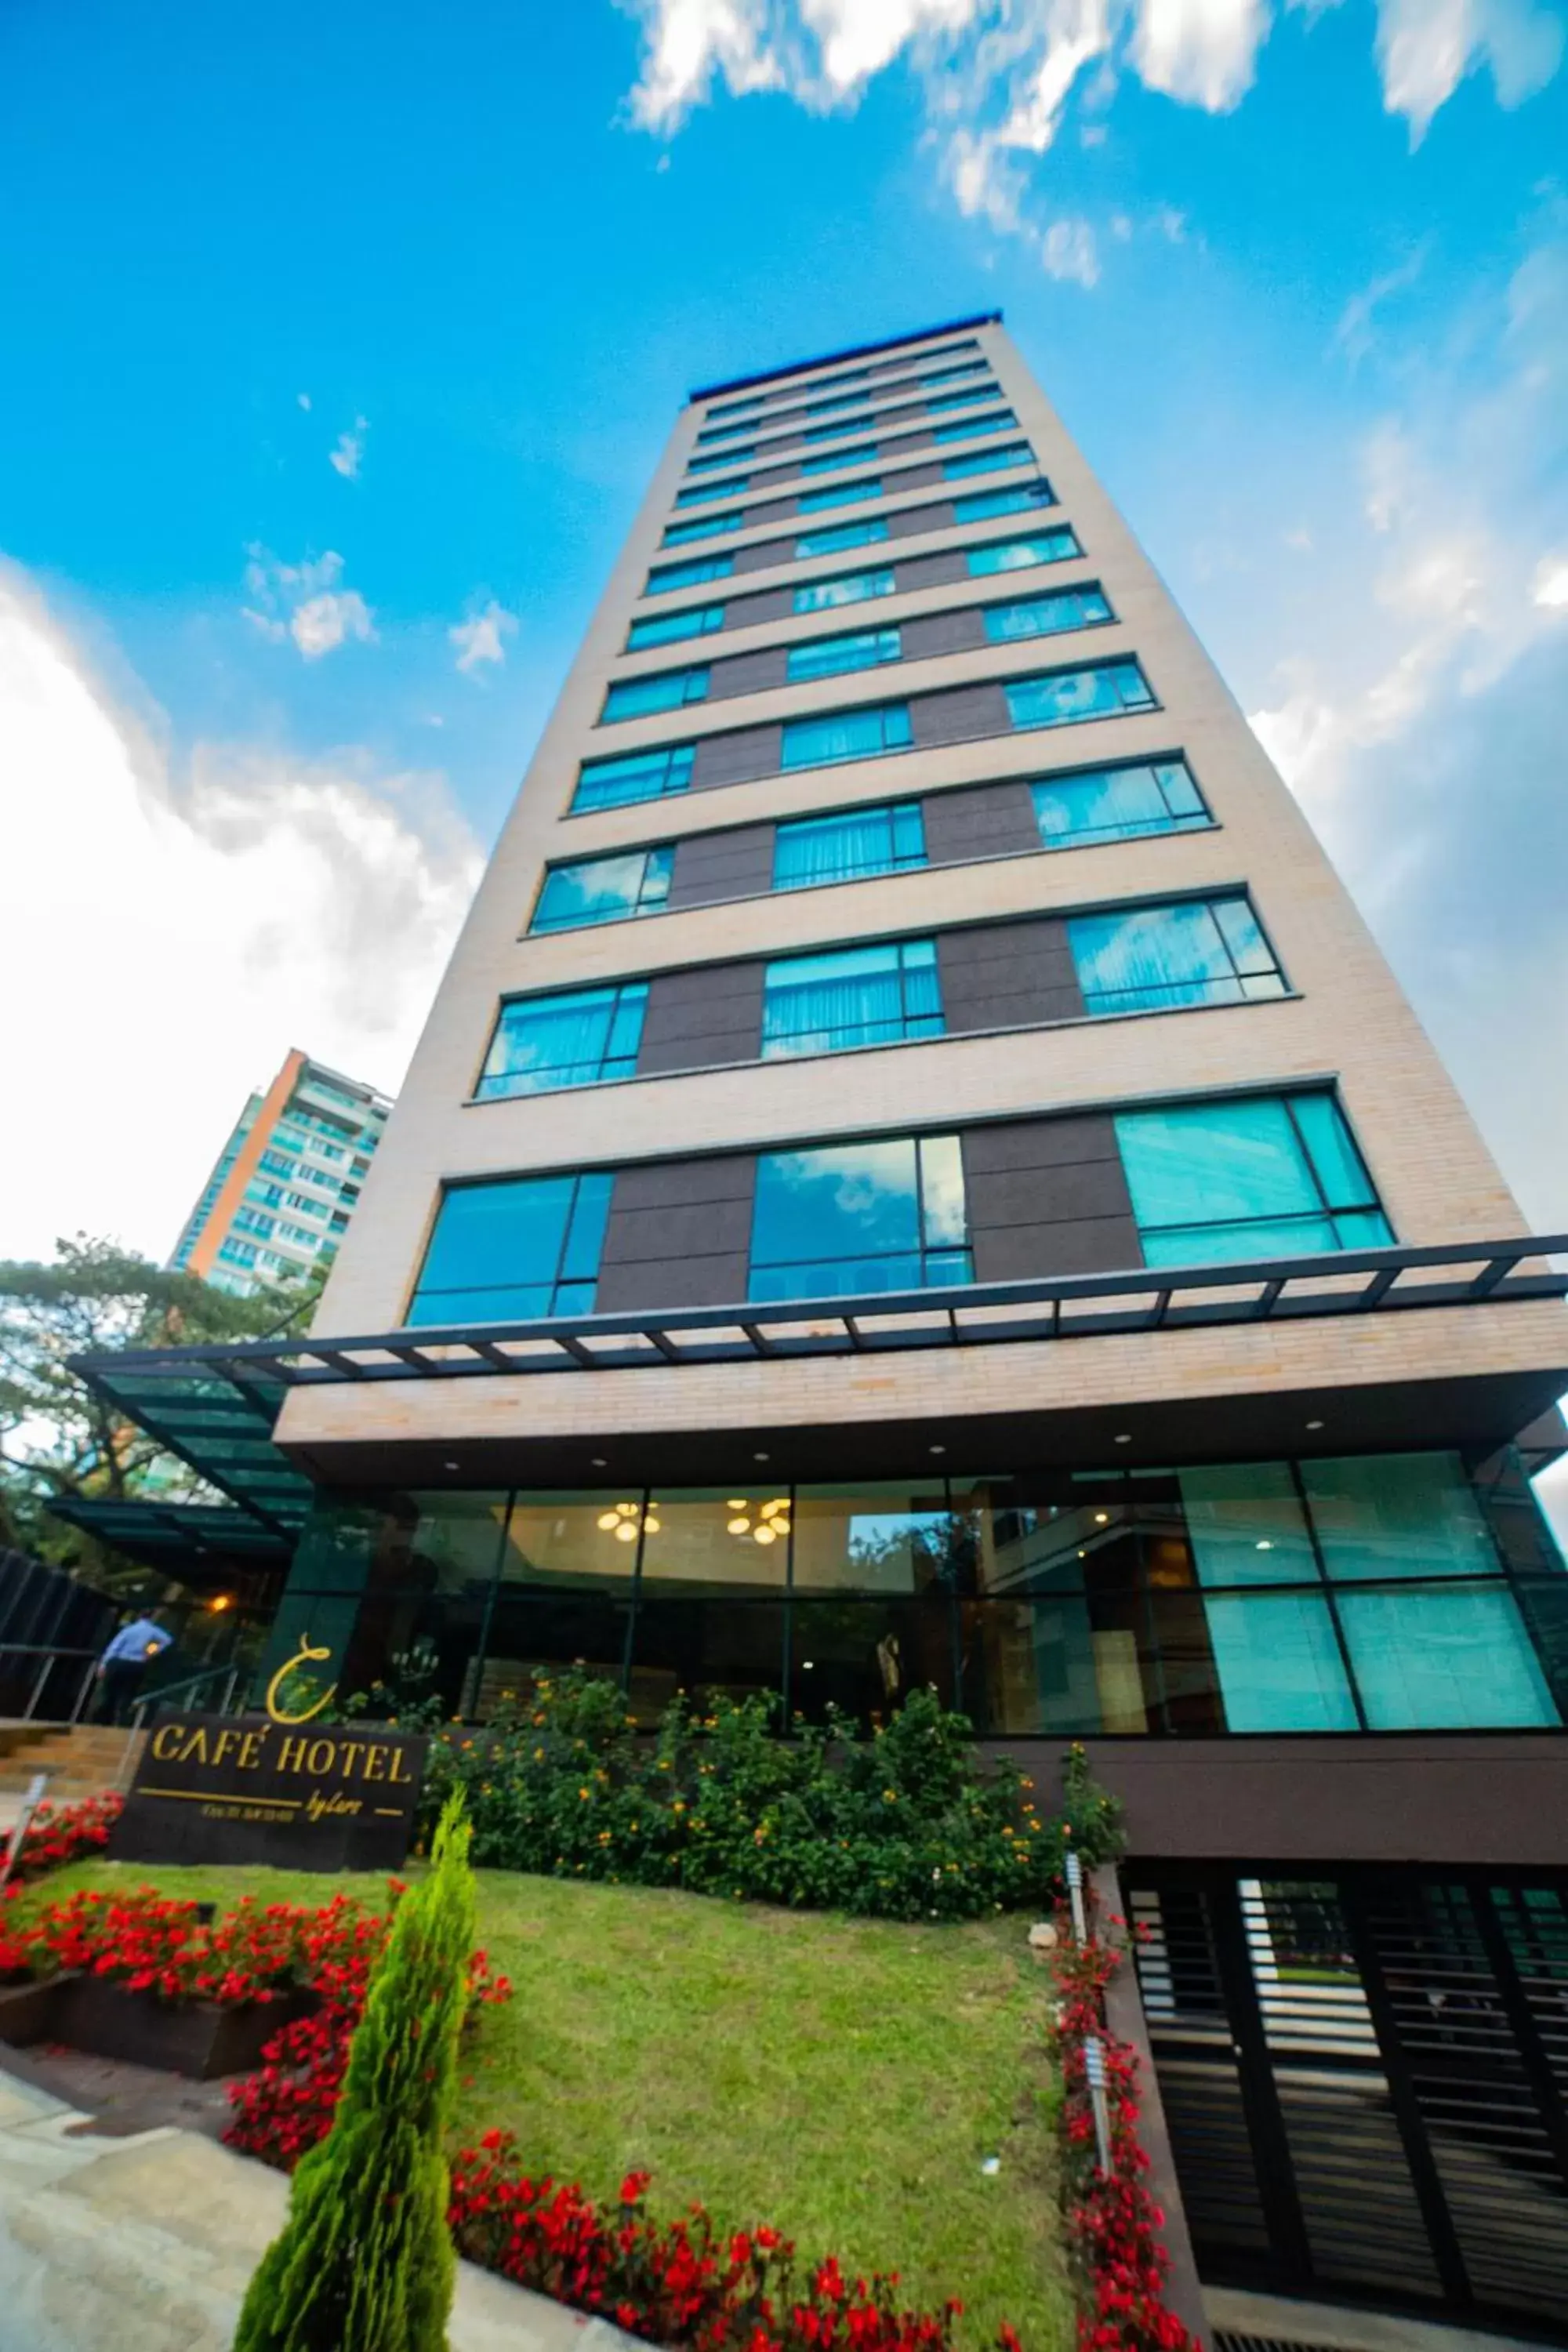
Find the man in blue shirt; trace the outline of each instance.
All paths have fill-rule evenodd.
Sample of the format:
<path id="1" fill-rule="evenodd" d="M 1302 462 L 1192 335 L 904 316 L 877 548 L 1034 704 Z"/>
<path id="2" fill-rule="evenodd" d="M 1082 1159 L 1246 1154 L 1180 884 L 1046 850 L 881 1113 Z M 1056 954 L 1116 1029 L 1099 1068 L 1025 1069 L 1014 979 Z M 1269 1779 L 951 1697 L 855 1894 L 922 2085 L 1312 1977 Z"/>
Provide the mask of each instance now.
<path id="1" fill-rule="evenodd" d="M 152 1614 L 145 1614 L 121 1627 L 107 1645 L 96 1670 L 99 1687 L 97 1719 L 113 1725 L 124 1721 L 132 1709 L 147 1665 L 171 1644 L 173 1637 Z"/>

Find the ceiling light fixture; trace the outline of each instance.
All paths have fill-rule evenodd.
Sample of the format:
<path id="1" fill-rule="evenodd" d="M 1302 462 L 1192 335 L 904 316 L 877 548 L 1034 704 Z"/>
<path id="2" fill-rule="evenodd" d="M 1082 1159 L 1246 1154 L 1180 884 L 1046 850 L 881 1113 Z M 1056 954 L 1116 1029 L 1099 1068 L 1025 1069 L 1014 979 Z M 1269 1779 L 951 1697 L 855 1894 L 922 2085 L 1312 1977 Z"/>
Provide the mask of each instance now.
<path id="1" fill-rule="evenodd" d="M 1114 1443 L 1120 1445 L 1127 1444 L 1131 1442 L 1131 1433 L 1117 1433 L 1114 1439 Z"/>
<path id="2" fill-rule="evenodd" d="M 1310 1432 L 1321 1431 L 1325 1424 L 1322 1419 L 1310 1419 L 1306 1423 L 1306 1428 Z"/>

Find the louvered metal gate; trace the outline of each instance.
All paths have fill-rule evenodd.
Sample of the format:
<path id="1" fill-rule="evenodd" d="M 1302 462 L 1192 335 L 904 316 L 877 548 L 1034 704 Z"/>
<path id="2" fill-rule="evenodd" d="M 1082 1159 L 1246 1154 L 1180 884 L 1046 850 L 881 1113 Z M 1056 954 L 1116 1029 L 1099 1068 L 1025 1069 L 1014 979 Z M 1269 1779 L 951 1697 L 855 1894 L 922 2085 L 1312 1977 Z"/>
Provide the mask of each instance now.
<path id="1" fill-rule="evenodd" d="M 1130 1916 L 1144 1932 L 1137 1964 L 1180 2182 L 1201 2273 L 1214 2282 L 1433 2308 L 1568 2335 L 1568 1877 L 1363 1869 L 1313 1879 L 1163 1864 L 1124 1873 Z"/>

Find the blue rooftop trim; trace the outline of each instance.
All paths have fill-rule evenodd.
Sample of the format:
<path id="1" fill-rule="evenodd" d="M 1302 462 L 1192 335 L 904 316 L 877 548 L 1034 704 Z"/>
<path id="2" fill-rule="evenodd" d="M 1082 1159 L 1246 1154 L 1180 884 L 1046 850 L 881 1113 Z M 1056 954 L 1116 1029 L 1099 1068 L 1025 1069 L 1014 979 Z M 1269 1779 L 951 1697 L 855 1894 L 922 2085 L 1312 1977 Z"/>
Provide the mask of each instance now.
<path id="1" fill-rule="evenodd" d="M 1003 311 L 996 310 L 946 321 L 925 329 L 852 347 L 847 347 L 763 372 L 697 388 L 688 394 L 689 404 L 710 399 L 790 376 L 894 350 L 902 346 L 1002 321 Z"/>

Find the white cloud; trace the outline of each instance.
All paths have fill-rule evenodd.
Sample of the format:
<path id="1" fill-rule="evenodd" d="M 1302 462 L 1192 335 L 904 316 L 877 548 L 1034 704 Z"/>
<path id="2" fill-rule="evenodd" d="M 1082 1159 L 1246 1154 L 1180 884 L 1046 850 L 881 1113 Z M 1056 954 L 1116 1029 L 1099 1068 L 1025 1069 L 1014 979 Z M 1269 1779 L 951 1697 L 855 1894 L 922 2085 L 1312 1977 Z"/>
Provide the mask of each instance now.
<path id="1" fill-rule="evenodd" d="M 482 664 L 503 665 L 505 658 L 504 639 L 516 634 L 519 625 L 517 618 L 492 598 L 482 610 L 447 630 L 448 640 L 458 648 L 456 666 L 462 673 L 472 675 Z"/>
<path id="2" fill-rule="evenodd" d="M 252 545 L 245 575 L 246 587 L 256 602 L 241 607 L 245 618 L 272 643 L 291 639 L 306 660 L 317 659 L 350 640 L 375 642 L 373 613 L 358 591 L 339 588 L 344 559 L 329 549 L 320 559 L 305 558 L 297 565 L 283 565 L 262 546 Z"/>
<path id="3" fill-rule="evenodd" d="M 1543 609 L 1568 609 L 1568 554 L 1559 553 L 1542 557 L 1536 568 L 1532 583 L 1531 600 L 1535 605 Z"/>
<path id="4" fill-rule="evenodd" d="M 1354 363 L 1364 358 L 1373 347 L 1373 320 L 1378 307 L 1415 282 L 1425 265 L 1429 246 L 1424 240 L 1400 264 L 1374 278 L 1347 303 L 1335 328 L 1332 342 Z"/>
<path id="5" fill-rule="evenodd" d="M 353 428 L 341 433 L 337 445 L 329 454 L 329 463 L 343 478 L 357 478 L 363 451 L 363 436 L 368 428 L 368 420 L 361 415 L 355 417 Z"/>
<path id="6" fill-rule="evenodd" d="M 378 774 L 366 755 L 350 751 L 314 761 L 233 745 L 200 744 L 177 770 L 152 729 L 112 700 L 24 573 L 7 569 L 0 581 L 0 926 L 12 1147 L 0 1165 L 0 1255 L 47 1255 L 60 1232 L 110 1232 L 157 1257 L 166 1254 L 249 1089 L 269 1079 L 293 1044 L 389 1090 L 397 1087 L 483 862 L 438 776 Z"/>
<path id="7" fill-rule="evenodd" d="M 1234 109 L 1253 83 L 1258 52 L 1270 29 L 1267 0 L 1142 0 L 1130 57 L 1146 86 L 1213 112 Z"/>
<path id="8" fill-rule="evenodd" d="M 1517 106 L 1552 79 L 1562 60 L 1564 31 L 1559 16 L 1531 0 L 1378 0 L 1377 53 L 1387 111 L 1405 114 L 1410 124 L 1412 145 L 1418 144 L 1435 115 L 1467 75 L 1485 66 L 1490 69 L 1498 102 L 1506 108 Z"/>
<path id="9" fill-rule="evenodd" d="M 1088 110 L 1107 102 L 1123 68 L 1175 101 L 1219 113 L 1236 108 L 1252 87 L 1275 15 L 1270 0 L 619 0 L 645 26 L 641 73 L 629 99 L 630 119 L 640 127 L 668 136 L 721 84 L 733 96 L 775 90 L 818 112 L 855 102 L 875 76 L 905 62 L 919 77 L 929 134 L 941 151 L 942 175 L 963 213 L 1039 246 L 1045 233 L 1028 216 L 1028 182 L 1018 160 L 1045 155 L 1054 142 L 1081 76 L 1097 65 L 1083 96 Z M 1387 110 L 1407 115 L 1415 141 L 1467 73 L 1487 66 L 1501 105 L 1515 106 L 1553 77 L 1563 51 L 1563 26 L 1547 0 L 1377 0 L 1377 51 Z M 1338 0 L 1285 0 L 1311 22 Z M 1079 124 L 1084 145 L 1104 139 L 1103 123 Z"/>
<path id="10" fill-rule="evenodd" d="M 1043 235 L 1040 250 L 1043 264 L 1048 275 L 1060 280 L 1076 282 L 1091 289 L 1099 279 L 1100 270 L 1096 243 L 1091 226 L 1081 218 L 1063 218 L 1051 223 Z"/>
<path id="11" fill-rule="evenodd" d="M 303 411 L 310 412 L 312 405 L 310 394 L 301 392 L 297 396 L 298 406 Z"/>

